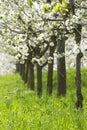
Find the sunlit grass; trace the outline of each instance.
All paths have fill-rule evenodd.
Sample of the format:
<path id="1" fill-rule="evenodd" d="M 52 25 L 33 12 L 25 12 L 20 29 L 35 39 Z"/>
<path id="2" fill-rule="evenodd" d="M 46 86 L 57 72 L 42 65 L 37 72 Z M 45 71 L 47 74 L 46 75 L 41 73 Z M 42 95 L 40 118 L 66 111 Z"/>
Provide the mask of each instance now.
<path id="1" fill-rule="evenodd" d="M 43 73 L 43 94 L 42 98 L 39 99 L 36 95 L 36 92 L 34 92 L 28 89 L 27 87 L 23 82 L 18 74 L 14 74 L 2 76 L 0 76 L 0 130 L 86 130 L 87 128 L 87 102 L 86 104 L 87 96 L 87 88 L 86 90 L 87 81 L 86 76 L 87 78 L 87 69 L 82 69 L 82 91 L 84 95 L 84 106 L 82 110 L 76 110 L 75 105 L 76 96 L 75 87 L 75 70 L 71 69 L 72 70 L 67 70 L 67 95 L 64 97 L 57 98 L 56 95 L 56 86 L 57 88 L 56 81 L 56 77 L 57 75 L 55 71 L 54 74 L 54 87 L 52 96 L 46 96 L 45 91 L 46 93 L 46 73 Z"/>

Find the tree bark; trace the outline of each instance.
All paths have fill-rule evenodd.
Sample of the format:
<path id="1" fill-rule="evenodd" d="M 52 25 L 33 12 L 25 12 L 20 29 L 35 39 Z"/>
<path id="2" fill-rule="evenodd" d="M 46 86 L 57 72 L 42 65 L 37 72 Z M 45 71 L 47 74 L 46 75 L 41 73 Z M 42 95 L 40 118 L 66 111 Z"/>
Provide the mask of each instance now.
<path id="1" fill-rule="evenodd" d="M 16 72 L 20 73 L 19 72 L 20 68 L 20 63 L 18 63 L 20 62 L 16 63 Z"/>
<path id="2" fill-rule="evenodd" d="M 66 94 L 66 67 L 65 60 L 65 56 L 58 58 L 57 61 L 57 86 L 58 84 L 57 89 L 57 96 L 64 95 Z M 61 40 L 58 41 L 58 49 L 57 47 L 58 53 L 62 55 L 64 52 L 65 54 L 65 39 L 66 38 L 62 37 Z"/>
<path id="3" fill-rule="evenodd" d="M 42 95 L 42 68 L 37 62 L 37 94 L 40 98 Z"/>
<path id="4" fill-rule="evenodd" d="M 28 72 L 29 68 L 28 70 L 29 64 L 29 62 L 28 59 L 25 63 L 25 77 L 24 82 L 27 83 L 28 79 Z"/>
<path id="5" fill-rule="evenodd" d="M 52 63 L 48 63 L 48 69 L 47 82 L 47 94 L 50 95 L 52 94 L 53 84 L 53 60 Z"/>
<path id="6" fill-rule="evenodd" d="M 22 79 L 24 82 L 25 76 L 25 64 L 26 63 L 22 64 Z"/>
<path id="7" fill-rule="evenodd" d="M 83 55 L 80 49 L 79 48 L 79 52 L 76 57 L 76 94 L 77 98 L 76 105 L 77 109 L 80 108 L 84 107 L 83 106 L 82 102 L 83 100 L 83 98 L 81 90 L 81 59 L 83 56 Z M 82 26 L 79 24 L 78 23 L 76 30 L 75 31 L 75 35 L 76 43 L 79 47 L 79 45 L 81 41 L 81 32 Z"/>
<path id="8" fill-rule="evenodd" d="M 53 52 L 54 54 L 55 46 L 51 47 L 49 49 L 50 52 L 48 53 L 50 53 L 49 56 L 53 57 L 53 61 L 52 59 L 51 63 L 48 63 L 48 69 L 47 82 L 47 94 L 50 95 L 52 94 L 53 84 L 53 69 L 54 59 Z M 52 38 L 54 42 L 54 44 L 56 44 L 54 40 L 56 39 Z"/>
<path id="9" fill-rule="evenodd" d="M 30 62 L 32 61 L 29 61 L 28 72 L 28 85 L 31 90 L 34 90 L 34 65 Z"/>
<path id="10" fill-rule="evenodd" d="M 77 55 L 76 60 L 76 92 L 77 98 L 76 105 L 77 109 L 80 108 L 82 108 L 83 105 L 82 104 L 83 98 L 81 90 L 81 59 L 83 55 L 80 51 Z"/>
<path id="11" fill-rule="evenodd" d="M 24 69 L 24 64 L 21 64 L 20 62 L 20 68 L 19 72 L 22 79 L 23 79 Z"/>

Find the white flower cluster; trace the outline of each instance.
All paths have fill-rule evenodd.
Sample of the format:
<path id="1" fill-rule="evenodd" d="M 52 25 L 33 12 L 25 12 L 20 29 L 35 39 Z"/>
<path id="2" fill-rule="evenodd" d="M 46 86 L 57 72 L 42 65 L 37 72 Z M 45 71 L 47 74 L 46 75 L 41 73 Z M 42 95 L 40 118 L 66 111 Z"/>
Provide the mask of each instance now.
<path id="1" fill-rule="evenodd" d="M 46 61 L 46 60 L 44 56 L 40 57 L 42 58 L 35 58 L 37 57 L 32 58 L 32 63 L 33 63 L 37 62 L 41 67 Z"/>

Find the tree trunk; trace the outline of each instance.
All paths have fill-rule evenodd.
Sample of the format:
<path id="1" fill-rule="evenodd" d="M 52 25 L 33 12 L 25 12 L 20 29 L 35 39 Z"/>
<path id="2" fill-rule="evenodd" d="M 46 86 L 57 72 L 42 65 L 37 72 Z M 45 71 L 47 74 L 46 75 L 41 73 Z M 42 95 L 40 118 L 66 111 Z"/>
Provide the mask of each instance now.
<path id="1" fill-rule="evenodd" d="M 19 72 L 20 68 L 20 63 L 18 63 L 20 62 L 16 63 L 16 72 L 20 73 Z"/>
<path id="2" fill-rule="evenodd" d="M 22 64 L 22 79 L 24 82 L 25 76 L 25 64 L 26 63 Z"/>
<path id="3" fill-rule="evenodd" d="M 21 73 L 22 69 L 20 68 L 22 68 L 20 62 L 19 65 L 19 73 L 21 77 Z"/>
<path id="4" fill-rule="evenodd" d="M 20 68 L 19 72 L 22 79 L 23 77 L 24 69 L 23 71 L 24 67 L 24 64 L 20 64 Z"/>
<path id="5" fill-rule="evenodd" d="M 53 84 L 53 60 L 52 63 L 48 63 L 48 69 L 47 82 L 47 94 L 51 95 L 52 94 Z"/>
<path id="6" fill-rule="evenodd" d="M 80 49 L 79 48 L 79 52 L 76 57 L 76 92 L 77 98 L 76 105 L 77 109 L 80 108 L 82 108 L 83 105 L 82 104 L 83 98 L 81 90 L 81 59 L 83 56 L 83 55 Z M 79 45 L 81 41 L 81 31 L 82 27 L 79 23 L 76 30 L 75 31 L 75 35 L 76 43 L 79 47 Z"/>
<path id="7" fill-rule="evenodd" d="M 81 90 L 81 59 L 83 55 L 80 51 L 77 55 L 76 60 L 76 92 L 77 98 L 76 105 L 77 109 L 80 108 L 82 108 L 83 105 L 82 104 L 83 98 Z"/>
<path id="8" fill-rule="evenodd" d="M 29 62 L 28 59 L 25 63 L 25 77 L 24 82 L 27 83 L 28 79 L 28 74 L 29 66 Z"/>
<path id="9" fill-rule="evenodd" d="M 42 95 L 42 68 L 37 62 L 37 94 L 40 98 Z"/>
<path id="10" fill-rule="evenodd" d="M 54 59 L 50 62 L 52 63 L 48 63 L 48 69 L 47 82 L 47 94 L 51 95 L 52 94 L 53 84 L 53 67 Z M 49 55 L 52 57 L 53 57 L 54 47 L 50 47 L 50 51 L 49 49 L 50 53 Z"/>
<path id="11" fill-rule="evenodd" d="M 57 61 L 57 75 L 58 73 L 57 78 L 57 86 L 58 84 L 57 91 L 57 96 L 64 95 L 66 94 L 66 67 L 65 60 L 65 56 L 58 58 Z M 65 54 L 65 38 L 63 37 L 62 36 L 61 40 L 58 41 L 58 46 L 57 50 L 58 48 L 58 53 L 62 55 L 64 52 Z"/>
<path id="12" fill-rule="evenodd" d="M 28 85 L 31 90 L 34 90 L 34 66 L 29 60 L 28 73 Z"/>

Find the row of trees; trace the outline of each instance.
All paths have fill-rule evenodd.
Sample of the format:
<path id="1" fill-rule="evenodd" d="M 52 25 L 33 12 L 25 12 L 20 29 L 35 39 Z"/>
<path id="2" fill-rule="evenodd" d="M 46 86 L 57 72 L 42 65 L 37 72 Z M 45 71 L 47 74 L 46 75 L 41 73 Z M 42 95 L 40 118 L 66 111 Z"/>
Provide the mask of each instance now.
<path id="1" fill-rule="evenodd" d="M 82 34 L 81 36 L 82 27 L 86 25 L 86 11 L 87 7 L 85 5 L 86 0 L 81 2 L 78 0 L 58 0 L 60 1 L 52 0 L 43 1 L 37 0 L 38 1 L 30 0 L 19 0 L 21 1 L 15 0 L 17 1 L 10 0 L 9 2 L 6 0 L 2 0 L 0 3 L 0 7 L 1 7 L 0 11 L 2 12 L 0 17 L 1 37 L 4 42 L 3 46 L 5 47 L 5 52 L 6 50 L 9 54 L 14 55 L 14 59 L 16 60 L 16 67 L 22 78 L 29 86 L 33 91 L 34 89 L 34 66 L 36 66 L 37 74 L 37 94 L 40 98 L 42 94 L 42 70 L 46 65 L 48 66 L 47 79 L 47 94 L 51 95 L 52 94 L 53 82 L 53 72 L 54 58 L 58 59 L 57 60 L 57 92 L 57 96 L 64 95 L 66 94 L 66 67 L 65 58 L 66 54 L 65 49 L 65 42 L 71 34 L 75 39 L 76 43 L 75 48 L 76 46 L 76 51 L 74 55 L 76 56 L 76 89 L 77 97 L 76 106 L 77 108 L 82 107 L 82 103 L 83 97 L 81 91 L 81 74 L 80 70 L 81 66 L 81 58 L 83 57 L 83 53 L 81 49 L 81 40 Z"/>

